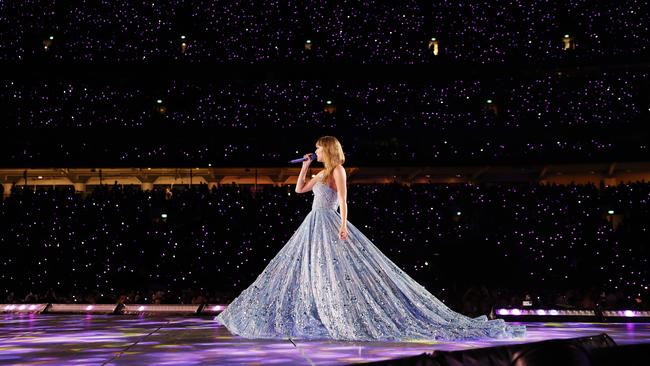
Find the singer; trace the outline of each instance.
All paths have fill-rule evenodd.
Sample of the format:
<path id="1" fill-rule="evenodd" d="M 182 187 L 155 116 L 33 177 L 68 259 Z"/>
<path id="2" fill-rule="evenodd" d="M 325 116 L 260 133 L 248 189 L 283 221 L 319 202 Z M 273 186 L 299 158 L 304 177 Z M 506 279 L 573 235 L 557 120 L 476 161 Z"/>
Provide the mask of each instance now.
<path id="1" fill-rule="evenodd" d="M 344 167 L 345 157 L 340 143 L 334 136 L 323 136 L 316 141 L 316 160 L 324 164 L 324 169 L 306 183 L 306 175 L 313 158 L 306 154 L 295 188 L 296 193 L 314 192 L 312 208 L 294 234 L 253 283 L 216 318 L 233 333 L 248 338 L 280 338 L 352 340 L 356 341 L 455 340 L 489 337 L 494 338 L 525 336 L 525 327 L 510 325 L 501 320 L 488 320 L 486 316 L 470 318 L 451 310 L 387 258 L 367 237 L 348 221 L 346 174 Z"/>

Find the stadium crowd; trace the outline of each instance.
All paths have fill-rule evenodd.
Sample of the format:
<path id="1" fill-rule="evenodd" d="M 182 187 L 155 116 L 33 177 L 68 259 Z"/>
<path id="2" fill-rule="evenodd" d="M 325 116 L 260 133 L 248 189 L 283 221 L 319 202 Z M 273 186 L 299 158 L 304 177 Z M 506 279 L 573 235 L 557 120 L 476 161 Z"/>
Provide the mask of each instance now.
<path id="1" fill-rule="evenodd" d="M 269 62 L 338 62 L 420 64 L 429 62 L 436 57 L 478 63 L 498 63 L 516 60 L 543 62 L 637 56 L 648 56 L 650 31 L 650 17 L 644 1 L 632 0 L 610 3 L 583 1 L 514 1 L 510 0 L 457 2 L 447 0 L 431 2 L 413 0 L 391 3 L 377 0 L 361 2 L 351 1 L 315 1 L 280 3 L 270 0 L 247 4 L 230 0 L 188 2 L 180 0 L 163 2 L 129 1 L 63 3 L 39 0 L 0 3 L 0 24 L 4 24 L 0 60 L 23 62 L 40 58 L 69 62 L 151 62 L 164 61 L 260 63 Z"/>
<path id="2" fill-rule="evenodd" d="M 506 80 L 462 79 L 440 82 L 390 82 L 312 81 L 231 82 L 167 80 L 162 88 L 141 83 L 74 81 L 3 81 L 0 85 L 0 130 L 12 137 L 0 147 L 0 153 L 15 165 L 54 164 L 59 161 L 83 161 L 90 165 L 121 164 L 148 165 L 154 164 L 206 166 L 210 164 L 232 165 L 236 164 L 277 165 L 297 153 L 296 139 L 311 140 L 322 134 L 335 134 L 341 137 L 346 149 L 358 164 L 370 165 L 374 160 L 403 165 L 405 161 L 421 163 L 495 163 L 548 162 L 570 158 L 595 161 L 628 160 L 647 155 L 650 143 L 644 122 L 650 114 L 650 98 L 647 87 L 650 77 L 647 72 L 624 71 L 582 76 L 551 75 L 532 79 L 510 78 Z"/>
<path id="3" fill-rule="evenodd" d="M 349 220 L 404 270 L 438 296 L 465 313 L 479 313 L 492 306 L 517 306 L 528 297 L 538 306 L 592 307 L 597 303 L 604 307 L 647 308 L 650 183 L 640 182 L 614 186 L 594 185 L 478 184 L 350 185 L 349 190 Z M 5 302 L 110 302 L 157 303 L 226 302 L 253 281 L 294 232 L 310 209 L 311 194 L 297 195 L 291 187 L 221 185 L 210 190 L 204 185 L 172 188 L 171 195 L 159 187 L 147 192 L 135 186 L 101 185 L 84 196 L 65 186 L 53 189 L 13 187 L 11 195 L 0 202 L 0 244 L 3 248 L 0 277 Z"/>

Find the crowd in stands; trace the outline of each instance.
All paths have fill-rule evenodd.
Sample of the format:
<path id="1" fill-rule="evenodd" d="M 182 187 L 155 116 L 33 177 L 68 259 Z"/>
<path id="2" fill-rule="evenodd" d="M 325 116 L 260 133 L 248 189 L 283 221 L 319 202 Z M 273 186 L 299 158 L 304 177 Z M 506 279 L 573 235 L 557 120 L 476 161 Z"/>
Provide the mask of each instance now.
<path id="1" fill-rule="evenodd" d="M 486 306 L 518 306 L 528 298 L 538 306 L 576 308 L 595 305 L 613 308 L 647 308 L 650 229 L 650 184 L 644 181 L 614 186 L 594 185 L 483 184 L 350 185 L 348 193 L 350 222 L 363 232 L 387 256 L 436 295 L 466 313 L 482 312 Z M 210 190 L 204 185 L 172 188 L 172 196 L 159 187 L 145 192 L 134 186 L 101 185 L 84 195 L 67 186 L 51 189 L 14 187 L 10 195 L 0 202 L 0 245 L 4 249 L 0 267 L 1 298 L 6 302 L 96 302 L 159 303 L 226 302 L 252 282 L 295 231 L 311 207 L 312 194 L 297 195 L 291 187 L 221 185 Z"/>
<path id="2" fill-rule="evenodd" d="M 111 164 L 234 165 L 243 164 L 276 165 L 294 157 L 302 139 L 307 147 L 320 135 L 329 134 L 340 136 L 351 159 L 357 164 L 371 165 L 375 162 L 404 164 L 405 160 L 421 164 L 442 163 L 498 163 L 556 161 L 568 158 L 585 161 L 633 160 L 648 153 L 649 143 L 644 121 L 650 116 L 649 73 L 629 71 L 605 72 L 584 76 L 551 75 L 532 79 L 510 78 L 506 80 L 462 79 L 438 82 L 271 81 L 265 82 L 232 82 L 168 80 L 163 88 L 141 83 L 75 81 L 3 81 L 0 85 L 0 127 L 10 138 L 0 148 L 0 154 L 17 165 L 52 164 L 62 161 L 84 161 L 92 165 Z"/>
<path id="3" fill-rule="evenodd" d="M 605 72 L 584 76 L 550 75 L 529 79 L 509 77 L 502 80 L 462 79 L 439 82 L 375 82 L 325 81 L 218 82 L 172 79 L 160 86 L 144 82 L 137 83 L 80 81 L 36 80 L 32 82 L 5 80 L 0 83 L 1 128 L 72 128 L 95 127 L 121 128 L 172 127 L 224 128 L 245 130 L 306 127 L 319 128 L 353 128 L 366 131 L 379 128 L 429 128 L 442 132 L 452 129 L 479 128 L 505 128 L 512 129 L 568 127 L 619 127 L 637 122 L 650 111 L 650 97 L 647 86 L 650 81 L 649 72 L 626 71 L 622 72 Z"/>
<path id="4" fill-rule="evenodd" d="M 584 1 L 514 1 L 510 0 L 457 2 L 448 0 L 430 2 L 409 0 L 397 3 L 381 1 L 313 1 L 280 3 L 268 0 L 252 3 L 229 0 L 188 2 L 180 0 L 161 2 L 133 1 L 86 1 L 66 3 L 38 0 L 0 3 L 0 22 L 3 26 L 3 41 L 0 45 L 0 60 L 21 62 L 45 57 L 54 61 L 109 62 L 149 62 L 164 61 L 260 63 L 267 62 L 340 62 L 422 64 L 438 57 L 477 63 L 499 63 L 514 60 L 541 62 L 649 55 L 650 15 L 643 0 L 630 0 L 608 3 Z"/>

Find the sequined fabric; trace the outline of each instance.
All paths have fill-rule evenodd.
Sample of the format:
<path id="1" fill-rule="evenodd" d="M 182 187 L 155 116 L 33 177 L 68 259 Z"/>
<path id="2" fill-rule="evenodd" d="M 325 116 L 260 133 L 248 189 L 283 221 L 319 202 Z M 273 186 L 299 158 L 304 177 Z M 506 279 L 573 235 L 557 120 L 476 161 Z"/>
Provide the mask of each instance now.
<path id="1" fill-rule="evenodd" d="M 410 340 L 454 340 L 489 337 L 496 338 L 525 336 L 525 327 L 506 324 L 503 320 L 488 320 L 485 316 L 469 318 L 451 310 L 400 269 L 376 248 L 374 244 L 348 221 L 348 240 L 339 240 L 338 235 L 341 219 L 337 211 L 338 205 L 337 192 L 319 181 L 313 187 L 314 198 L 312 209 L 293 235 L 249 288 L 243 291 L 217 318 L 232 333 L 248 338 L 328 339 L 364 341 L 383 340 L 401 341 Z"/>

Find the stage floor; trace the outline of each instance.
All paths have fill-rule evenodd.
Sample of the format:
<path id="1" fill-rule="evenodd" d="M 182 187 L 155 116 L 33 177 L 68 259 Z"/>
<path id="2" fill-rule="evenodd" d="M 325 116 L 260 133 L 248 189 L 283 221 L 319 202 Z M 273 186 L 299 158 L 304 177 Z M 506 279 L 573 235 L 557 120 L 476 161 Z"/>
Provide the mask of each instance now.
<path id="1" fill-rule="evenodd" d="M 0 326 L 0 364 L 41 365 L 61 364 L 74 365 L 90 364 L 97 365 L 139 365 L 218 364 L 333 365 L 367 362 L 415 355 L 436 350 L 454 350 L 537 341 L 555 338 L 570 338 L 607 333 L 619 344 L 629 344 L 650 342 L 650 323 L 516 323 L 528 325 L 528 337 L 519 339 L 454 342 L 404 342 L 398 343 L 376 342 L 295 341 L 296 346 L 287 340 L 249 340 L 233 336 L 212 317 L 154 317 L 91 315 L 29 315 L 3 314 Z"/>

